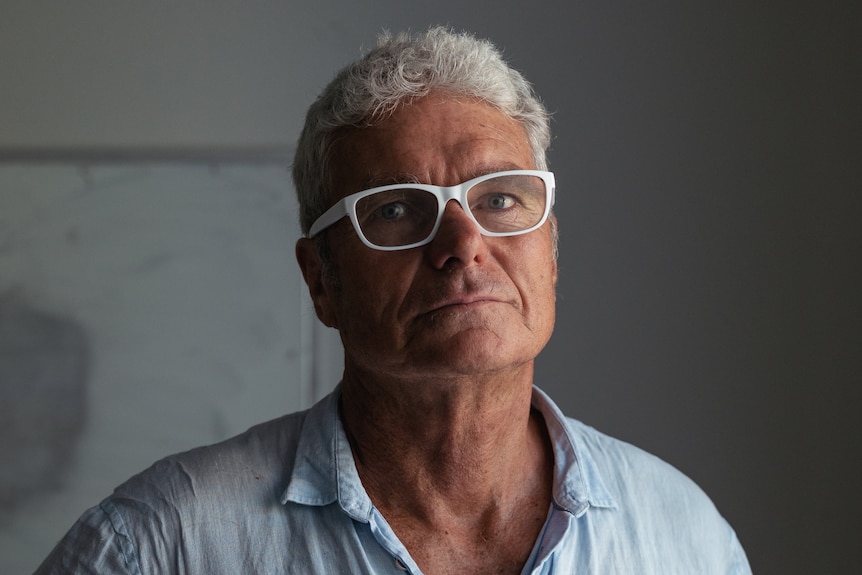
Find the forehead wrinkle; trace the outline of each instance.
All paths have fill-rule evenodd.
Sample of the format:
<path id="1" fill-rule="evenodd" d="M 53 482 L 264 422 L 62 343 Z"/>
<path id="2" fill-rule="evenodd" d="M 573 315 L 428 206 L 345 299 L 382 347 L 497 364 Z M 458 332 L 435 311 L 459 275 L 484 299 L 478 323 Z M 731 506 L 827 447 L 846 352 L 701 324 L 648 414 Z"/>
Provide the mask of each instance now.
<path id="1" fill-rule="evenodd" d="M 360 181 L 360 191 L 388 185 L 401 184 L 423 184 L 440 185 L 433 182 L 424 182 L 420 177 L 408 172 L 400 172 L 391 176 L 370 175 Z M 499 172 L 514 170 L 525 169 L 521 166 L 511 163 L 504 163 L 502 164 L 491 164 L 477 167 L 467 172 L 467 177 L 461 183 L 471 180 L 475 178 Z"/>

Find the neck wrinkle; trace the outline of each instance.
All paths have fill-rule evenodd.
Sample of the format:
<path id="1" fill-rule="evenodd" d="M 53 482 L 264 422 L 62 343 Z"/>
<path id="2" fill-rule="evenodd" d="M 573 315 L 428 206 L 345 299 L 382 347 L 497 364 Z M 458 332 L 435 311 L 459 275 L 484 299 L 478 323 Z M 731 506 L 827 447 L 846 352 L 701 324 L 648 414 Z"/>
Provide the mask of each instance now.
<path id="1" fill-rule="evenodd" d="M 536 412 L 531 417 L 532 368 L 527 368 L 528 376 L 478 383 L 471 381 L 422 383 L 426 390 L 435 385 L 429 393 L 405 393 L 406 383 L 375 393 L 376 387 L 363 385 L 363 380 L 346 376 L 342 391 L 342 418 L 362 483 L 372 500 L 385 514 L 409 514 L 432 522 L 434 515 L 450 512 L 479 517 L 495 511 L 501 501 L 519 498 L 513 494 L 535 479 L 536 469 L 550 469 L 545 426 Z"/>

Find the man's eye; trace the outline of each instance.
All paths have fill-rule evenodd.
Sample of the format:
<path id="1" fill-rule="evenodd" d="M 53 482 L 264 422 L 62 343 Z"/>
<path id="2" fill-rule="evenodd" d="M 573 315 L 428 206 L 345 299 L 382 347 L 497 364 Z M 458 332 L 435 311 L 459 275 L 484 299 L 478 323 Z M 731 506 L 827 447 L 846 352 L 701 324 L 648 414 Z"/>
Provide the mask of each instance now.
<path id="1" fill-rule="evenodd" d="M 394 220 L 400 218 L 405 214 L 406 210 L 405 205 L 398 203 L 390 203 L 382 206 L 378 209 L 378 213 L 379 217 L 385 220 Z"/>
<path id="2" fill-rule="evenodd" d="M 512 207 L 515 203 L 512 197 L 507 195 L 500 194 L 496 194 L 489 197 L 487 203 L 488 207 L 495 210 L 506 209 Z"/>

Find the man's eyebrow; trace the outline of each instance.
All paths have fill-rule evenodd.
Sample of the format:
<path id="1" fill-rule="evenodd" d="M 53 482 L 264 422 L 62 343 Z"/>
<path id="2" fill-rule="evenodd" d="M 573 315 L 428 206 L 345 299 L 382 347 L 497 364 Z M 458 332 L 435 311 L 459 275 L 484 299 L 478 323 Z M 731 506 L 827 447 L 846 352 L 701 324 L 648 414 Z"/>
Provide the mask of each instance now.
<path id="1" fill-rule="evenodd" d="M 485 166 L 472 172 L 470 179 L 483 176 L 494 173 L 506 171 L 524 169 L 523 167 L 512 163 L 507 163 L 505 164 L 497 164 Z"/>

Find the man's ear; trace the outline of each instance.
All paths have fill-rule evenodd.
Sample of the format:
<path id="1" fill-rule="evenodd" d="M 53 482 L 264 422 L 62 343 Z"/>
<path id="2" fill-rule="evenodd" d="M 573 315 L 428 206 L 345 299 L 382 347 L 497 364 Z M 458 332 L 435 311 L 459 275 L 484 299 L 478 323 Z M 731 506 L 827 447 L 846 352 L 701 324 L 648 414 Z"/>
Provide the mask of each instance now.
<path id="1" fill-rule="evenodd" d="M 558 281 L 558 266 L 559 244 L 559 231 L 557 218 L 554 214 L 550 214 L 552 234 L 552 243 L 553 241 L 552 250 L 553 255 L 552 268 L 552 274 L 554 287 L 556 288 Z"/>
<path id="2" fill-rule="evenodd" d="M 324 277 L 324 267 L 315 241 L 308 238 L 300 238 L 297 242 L 295 251 L 297 260 L 305 281 L 308 287 L 310 296 L 313 302 L 316 314 L 322 323 L 329 327 L 337 328 L 338 326 L 334 309 L 333 293 L 331 287 Z"/>

